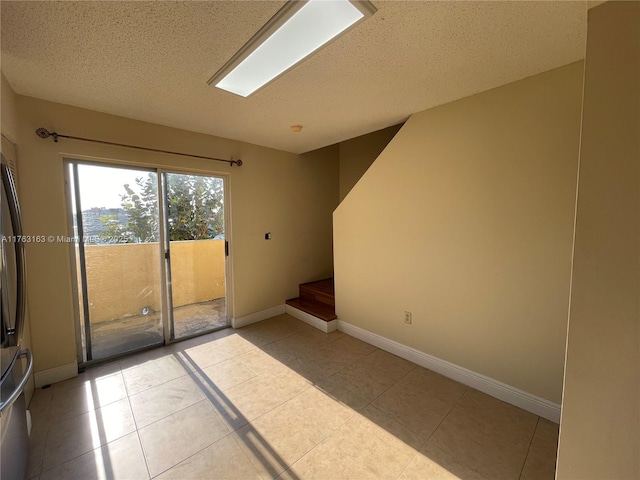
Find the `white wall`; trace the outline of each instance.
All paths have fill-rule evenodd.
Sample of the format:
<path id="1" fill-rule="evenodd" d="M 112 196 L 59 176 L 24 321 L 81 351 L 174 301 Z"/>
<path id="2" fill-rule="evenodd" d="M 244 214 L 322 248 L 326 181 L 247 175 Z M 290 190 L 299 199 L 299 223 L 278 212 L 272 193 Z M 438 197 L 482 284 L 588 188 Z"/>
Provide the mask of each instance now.
<path id="1" fill-rule="evenodd" d="M 558 479 L 640 479 L 640 325 L 640 2 L 608 2 L 589 11 L 582 131 L 574 257 L 565 377 L 557 470 Z"/>
<path id="2" fill-rule="evenodd" d="M 559 404 L 561 398 L 566 330 L 581 107 L 583 63 L 579 62 L 411 116 L 334 213 L 334 254 L 337 316 L 344 321 Z M 404 325 L 403 311 L 413 313 L 413 325 Z"/>
<path id="3" fill-rule="evenodd" d="M 231 242 L 234 301 L 231 310 L 232 316 L 239 317 L 284 304 L 285 299 L 296 296 L 298 283 L 332 275 L 332 211 L 338 203 L 338 148 L 333 147 L 303 155 L 297 155 L 206 135 L 193 133 L 22 96 L 18 96 L 17 106 L 19 117 L 18 139 L 20 147 L 20 184 L 25 232 L 30 235 L 67 235 L 67 218 L 62 156 L 69 155 L 212 173 L 228 174 L 231 199 Z M 74 361 L 76 356 L 69 247 L 62 243 L 28 244 L 27 255 L 29 308 L 31 316 L 33 349 L 36 355 L 36 371 L 67 365 Z M 240 168 L 220 163 L 62 139 L 57 143 L 40 139 L 34 133 L 39 126 L 65 134 L 223 158 L 240 158 L 246 163 Z M 264 234 L 272 231 L 273 239 L 265 242 Z"/>

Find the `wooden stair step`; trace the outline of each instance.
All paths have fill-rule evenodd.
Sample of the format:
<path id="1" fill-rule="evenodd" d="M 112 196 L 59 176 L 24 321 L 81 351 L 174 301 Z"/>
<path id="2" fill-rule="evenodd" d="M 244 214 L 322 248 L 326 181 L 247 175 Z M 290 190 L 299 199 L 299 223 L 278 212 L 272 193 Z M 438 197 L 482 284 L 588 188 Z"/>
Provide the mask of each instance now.
<path id="1" fill-rule="evenodd" d="M 337 318 L 334 307 L 322 302 L 310 301 L 298 297 L 286 301 L 286 304 L 312 315 L 320 319 L 328 322 Z"/>
<path id="2" fill-rule="evenodd" d="M 333 278 L 301 284 L 299 286 L 300 298 L 305 301 L 310 303 L 317 302 L 323 303 L 335 307 L 335 298 Z"/>

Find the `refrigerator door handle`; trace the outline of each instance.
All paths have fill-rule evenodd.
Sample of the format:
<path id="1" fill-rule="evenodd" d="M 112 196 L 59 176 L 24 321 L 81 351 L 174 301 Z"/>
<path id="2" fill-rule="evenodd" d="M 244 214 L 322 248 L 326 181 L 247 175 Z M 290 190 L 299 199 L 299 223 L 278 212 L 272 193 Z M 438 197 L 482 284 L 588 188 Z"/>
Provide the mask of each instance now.
<path id="1" fill-rule="evenodd" d="M 0 403 L 0 417 L 4 410 L 10 407 L 17 399 L 20 395 L 24 389 L 27 382 L 31 374 L 33 367 L 33 357 L 31 353 L 28 349 L 26 349 L 19 352 L 17 356 L 18 357 L 26 356 L 27 360 L 27 367 L 24 373 L 23 377 L 19 383 L 6 401 Z"/>
<path id="2" fill-rule="evenodd" d="M 2 171 L 2 179 L 6 192 L 13 233 L 17 240 L 13 242 L 15 246 L 17 283 L 16 316 L 14 325 L 5 333 L 14 336 L 13 346 L 19 345 L 23 333 L 25 318 L 26 300 L 25 302 L 26 288 L 26 272 L 22 226 L 20 210 L 14 178 L 3 155 L 0 164 Z"/>

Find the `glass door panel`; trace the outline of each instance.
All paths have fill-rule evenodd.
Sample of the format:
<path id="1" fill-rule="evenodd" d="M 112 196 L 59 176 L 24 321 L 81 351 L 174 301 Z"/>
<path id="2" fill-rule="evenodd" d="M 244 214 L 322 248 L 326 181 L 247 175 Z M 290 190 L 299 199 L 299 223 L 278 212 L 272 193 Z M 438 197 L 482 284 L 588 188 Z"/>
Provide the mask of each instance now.
<path id="1" fill-rule="evenodd" d="M 70 167 L 73 184 L 73 207 L 80 317 L 85 361 L 100 360 L 164 342 L 162 314 L 162 282 L 159 240 L 157 173 L 145 170 L 78 163 L 71 163 Z"/>
<path id="2" fill-rule="evenodd" d="M 195 335 L 207 331 L 228 326 L 226 307 L 226 276 L 225 272 L 226 256 L 225 248 L 224 189 L 224 179 L 217 177 L 171 173 L 164 173 L 164 187 L 166 195 L 166 233 L 168 257 L 167 266 L 169 283 L 168 288 L 171 303 L 172 335 L 174 339 Z"/>

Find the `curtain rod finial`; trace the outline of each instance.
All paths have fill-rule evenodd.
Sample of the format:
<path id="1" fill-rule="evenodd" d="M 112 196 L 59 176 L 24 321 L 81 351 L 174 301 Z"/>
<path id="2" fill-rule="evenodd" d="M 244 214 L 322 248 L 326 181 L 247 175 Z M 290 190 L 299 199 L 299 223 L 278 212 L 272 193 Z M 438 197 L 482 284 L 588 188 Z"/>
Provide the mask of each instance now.
<path id="1" fill-rule="evenodd" d="M 51 134 L 48 130 L 42 127 L 39 127 L 35 132 L 37 136 L 43 139 L 45 139 L 52 135 Z"/>
<path id="2" fill-rule="evenodd" d="M 49 132 L 46 128 L 40 127 L 35 132 L 38 137 L 42 139 L 47 139 L 45 138 L 53 137 L 55 143 L 59 142 L 58 141 L 58 137 L 59 135 L 55 132 Z"/>

